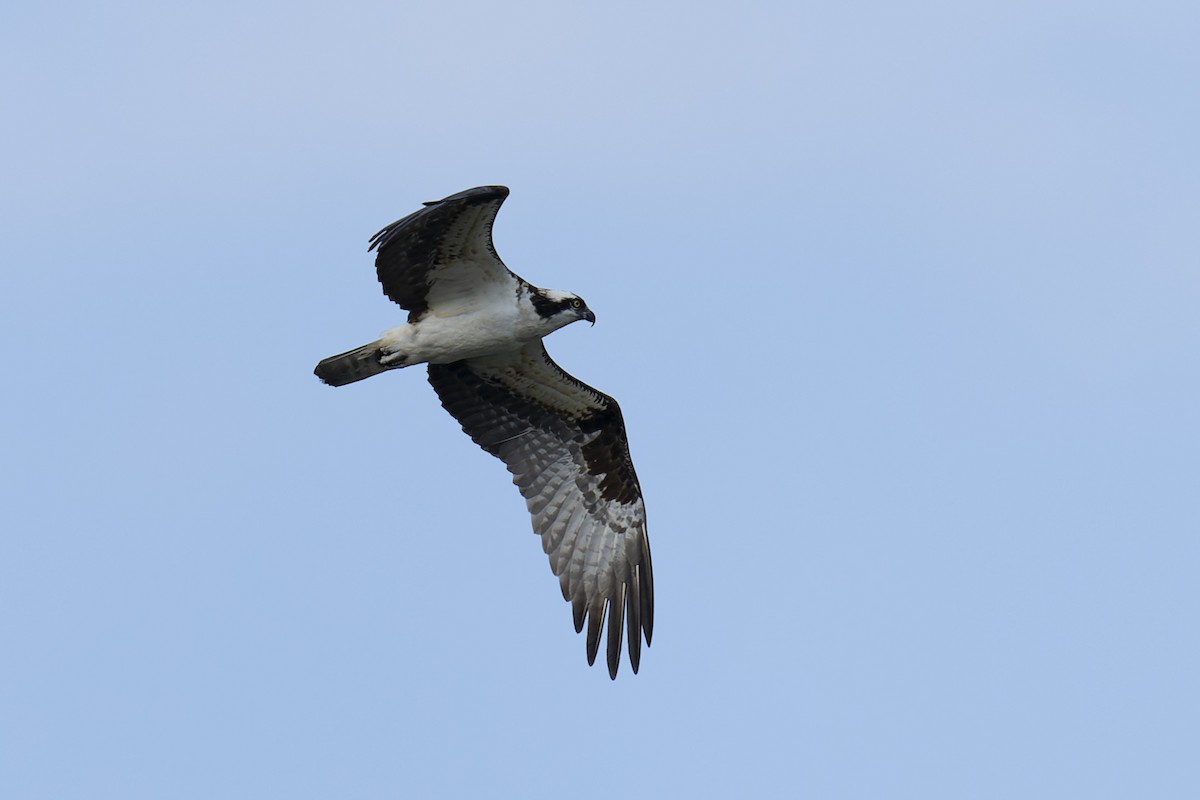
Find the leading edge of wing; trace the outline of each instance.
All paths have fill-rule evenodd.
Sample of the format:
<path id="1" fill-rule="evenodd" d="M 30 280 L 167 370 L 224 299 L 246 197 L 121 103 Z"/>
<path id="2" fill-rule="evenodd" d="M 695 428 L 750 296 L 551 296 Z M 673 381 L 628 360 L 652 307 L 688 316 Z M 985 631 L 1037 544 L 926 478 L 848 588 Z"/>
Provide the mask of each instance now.
<path id="1" fill-rule="evenodd" d="M 428 215 L 433 208 L 457 205 L 464 207 L 495 201 L 503 202 L 510 193 L 509 187 L 499 185 L 475 187 L 455 193 L 439 200 L 422 202 L 424 207 L 386 226 L 371 237 L 369 244 L 368 253 L 383 246 L 407 225 L 424 215 Z"/>

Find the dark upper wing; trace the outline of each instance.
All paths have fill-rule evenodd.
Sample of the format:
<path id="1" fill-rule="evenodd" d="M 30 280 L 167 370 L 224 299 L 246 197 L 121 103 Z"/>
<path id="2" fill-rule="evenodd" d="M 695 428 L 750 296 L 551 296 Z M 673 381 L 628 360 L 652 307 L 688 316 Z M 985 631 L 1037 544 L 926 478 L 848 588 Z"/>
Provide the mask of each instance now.
<path id="1" fill-rule="evenodd" d="M 623 419 L 616 401 L 569 375 L 554 363 L 539 340 L 511 353 L 429 366 L 429 379 L 444 405 L 476 443 L 505 462 L 526 502 L 565 597 L 571 602 L 577 632 L 588 619 L 587 649 L 589 663 L 594 663 L 607 611 L 608 621 L 607 658 L 610 675 L 615 678 L 620 660 L 623 622 L 627 624 L 630 663 L 636 674 L 639 665 L 642 633 L 649 646 L 653 625 L 653 579 L 643 500 L 629 453 Z"/>
<path id="2" fill-rule="evenodd" d="M 387 226 L 372 237 L 369 250 L 377 250 L 376 265 L 377 275 L 388 297 L 410 312 L 410 320 L 415 320 L 429 309 L 496 292 L 512 292 L 519 279 L 508 270 L 495 252 L 491 233 L 496 214 L 510 191 L 504 186 L 486 186 L 466 190 L 437 201 L 426 203 L 424 208 Z"/>

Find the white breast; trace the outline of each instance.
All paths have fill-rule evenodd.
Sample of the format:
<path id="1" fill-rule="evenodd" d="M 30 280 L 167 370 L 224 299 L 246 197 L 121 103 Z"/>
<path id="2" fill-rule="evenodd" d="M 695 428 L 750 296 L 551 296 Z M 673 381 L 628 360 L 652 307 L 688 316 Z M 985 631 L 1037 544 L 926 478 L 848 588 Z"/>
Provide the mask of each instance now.
<path id="1" fill-rule="evenodd" d="M 446 363 L 509 351 L 542 337 L 556 328 L 521 304 L 508 302 L 472 309 L 456 309 L 457 313 L 436 312 L 428 314 L 417 322 L 399 326 L 384 332 L 381 337 L 381 346 L 385 354 L 384 363 L 403 361 L 404 366 L 425 362 Z"/>

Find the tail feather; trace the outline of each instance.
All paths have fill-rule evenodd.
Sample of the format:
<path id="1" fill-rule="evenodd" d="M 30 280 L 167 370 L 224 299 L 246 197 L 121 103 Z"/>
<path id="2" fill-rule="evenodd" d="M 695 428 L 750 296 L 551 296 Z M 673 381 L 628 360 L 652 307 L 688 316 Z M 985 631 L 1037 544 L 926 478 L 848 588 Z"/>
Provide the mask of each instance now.
<path id="1" fill-rule="evenodd" d="M 326 358 L 319 362 L 314 371 L 315 375 L 325 383 L 334 386 L 340 386 L 362 380 L 380 373 L 388 369 L 381 362 L 380 342 L 376 341 L 344 353 Z"/>

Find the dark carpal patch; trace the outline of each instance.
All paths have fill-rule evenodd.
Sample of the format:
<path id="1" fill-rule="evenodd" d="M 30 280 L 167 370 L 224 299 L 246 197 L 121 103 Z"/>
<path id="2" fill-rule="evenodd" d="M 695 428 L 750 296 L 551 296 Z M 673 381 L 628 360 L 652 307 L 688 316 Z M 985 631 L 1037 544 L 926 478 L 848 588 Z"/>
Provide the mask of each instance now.
<path id="1" fill-rule="evenodd" d="M 589 472 L 594 475 L 605 475 L 600 482 L 601 496 L 607 500 L 628 504 L 640 497 L 640 490 L 628 448 L 623 419 L 618 405 L 611 398 L 607 407 L 579 420 L 579 427 L 585 433 L 599 433 L 596 437 L 581 448 Z"/>

